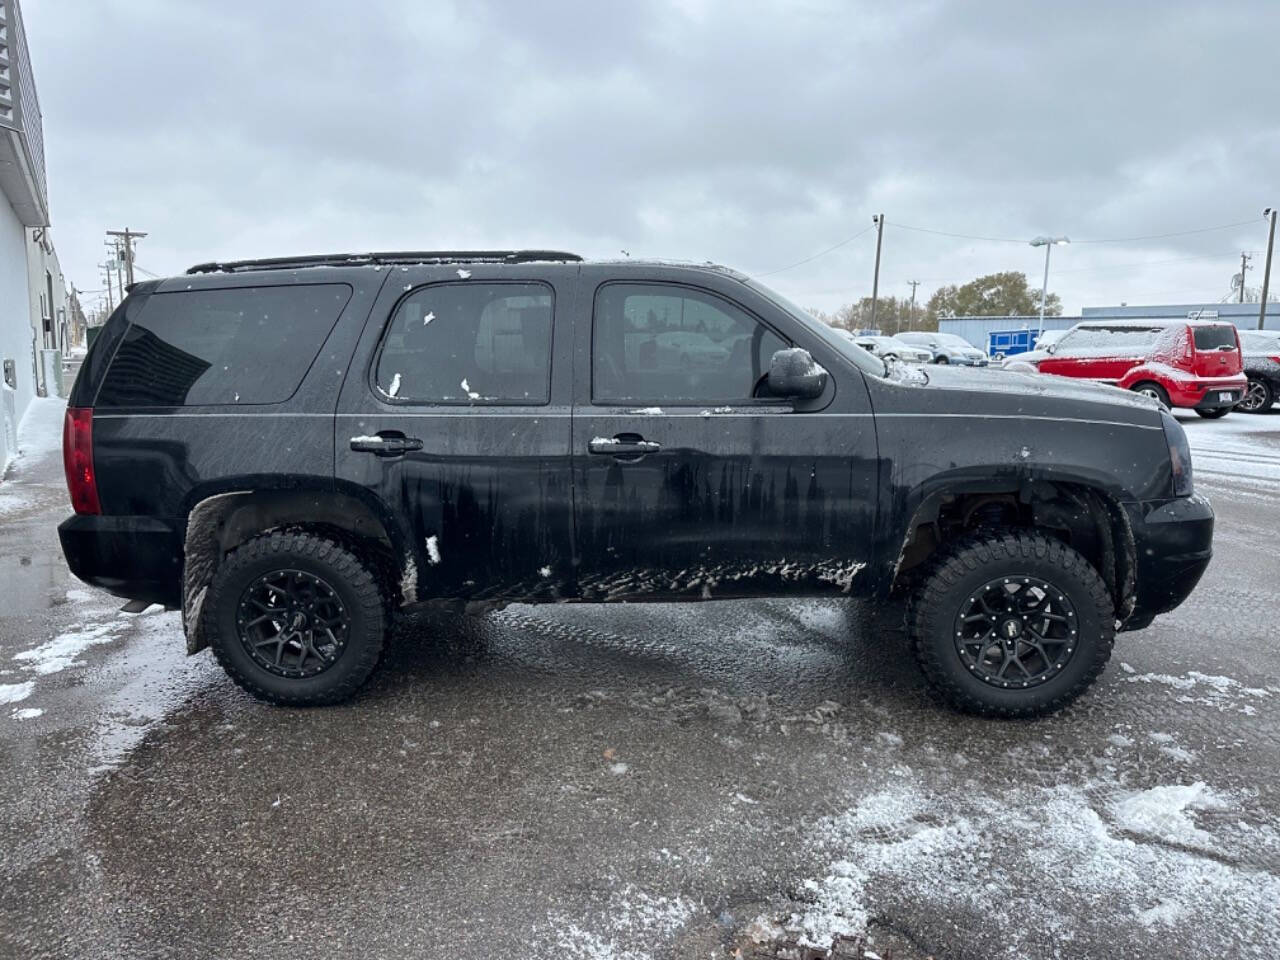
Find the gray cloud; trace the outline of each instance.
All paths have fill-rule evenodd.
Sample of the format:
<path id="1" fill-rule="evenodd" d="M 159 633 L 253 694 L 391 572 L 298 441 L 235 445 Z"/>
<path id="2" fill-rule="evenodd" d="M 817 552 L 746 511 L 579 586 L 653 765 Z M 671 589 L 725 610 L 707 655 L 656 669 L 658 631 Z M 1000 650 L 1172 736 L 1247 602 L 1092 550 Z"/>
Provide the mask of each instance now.
<path id="1" fill-rule="evenodd" d="M 901 296 L 908 278 L 924 280 L 921 291 L 997 269 L 1021 269 L 1038 278 L 1040 253 L 1024 245 L 972 241 L 894 229 L 900 224 L 1008 238 L 1064 232 L 1078 239 L 1157 234 L 1250 219 L 1279 198 L 1280 122 L 1273 106 L 1279 5 L 1263 0 L 1249 4 L 799 3 L 774 6 L 722 2 L 572 3 L 266 2 L 24 0 L 45 125 L 55 234 L 69 277 L 94 288 L 103 229 L 127 225 L 149 231 L 138 261 L 153 272 L 176 272 L 199 260 L 305 251 L 456 246 L 556 246 L 609 257 L 618 252 L 720 261 L 762 272 L 794 262 L 864 228 L 873 212 L 888 216 L 881 289 Z M 1073 245 L 1056 254 L 1052 284 L 1070 308 L 1096 303 L 1219 298 L 1243 250 L 1264 243 L 1261 218 L 1247 227 L 1139 243 Z M 827 308 L 870 292 L 872 235 L 769 280 L 794 299 Z"/>

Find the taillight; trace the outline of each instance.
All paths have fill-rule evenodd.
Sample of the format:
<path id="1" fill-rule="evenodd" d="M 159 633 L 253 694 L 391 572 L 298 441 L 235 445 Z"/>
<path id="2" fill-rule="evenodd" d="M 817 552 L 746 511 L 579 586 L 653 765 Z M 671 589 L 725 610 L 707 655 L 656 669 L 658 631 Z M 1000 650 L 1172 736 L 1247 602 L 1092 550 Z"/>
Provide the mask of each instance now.
<path id="1" fill-rule="evenodd" d="M 92 408 L 68 408 L 64 421 L 63 446 L 64 467 L 69 494 L 73 508 L 77 514 L 101 514 L 101 508 L 97 490 L 93 460 L 92 437 Z"/>
<path id="2" fill-rule="evenodd" d="M 1280 355 L 1274 355 L 1267 358 L 1274 363 L 1280 364 Z"/>

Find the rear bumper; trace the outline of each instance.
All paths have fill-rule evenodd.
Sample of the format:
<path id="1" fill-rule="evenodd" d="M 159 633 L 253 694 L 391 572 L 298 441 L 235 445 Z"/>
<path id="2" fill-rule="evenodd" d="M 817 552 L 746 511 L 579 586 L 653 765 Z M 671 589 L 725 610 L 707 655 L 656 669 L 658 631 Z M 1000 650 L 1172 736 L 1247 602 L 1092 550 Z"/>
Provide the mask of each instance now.
<path id="1" fill-rule="evenodd" d="M 1204 378 L 1192 381 L 1169 381 L 1168 390 L 1172 406 L 1210 410 L 1233 406 L 1243 398 L 1247 383 L 1247 377 L 1243 374 L 1236 376 L 1221 378 Z"/>
<path id="2" fill-rule="evenodd" d="M 1184 498 L 1124 504 L 1133 533 L 1136 552 L 1135 608 L 1125 622 L 1124 629 L 1138 629 L 1149 623 L 1154 616 L 1173 610 L 1185 600 L 1196 586 L 1211 560 L 1214 514 L 1207 499 L 1199 495 Z"/>
<path id="3" fill-rule="evenodd" d="M 117 517 L 86 515 L 75 515 L 63 522 L 58 529 L 61 546 L 71 572 L 84 582 L 126 599 L 147 601 L 174 607 L 180 606 L 184 532 L 177 522 L 147 517 Z"/>

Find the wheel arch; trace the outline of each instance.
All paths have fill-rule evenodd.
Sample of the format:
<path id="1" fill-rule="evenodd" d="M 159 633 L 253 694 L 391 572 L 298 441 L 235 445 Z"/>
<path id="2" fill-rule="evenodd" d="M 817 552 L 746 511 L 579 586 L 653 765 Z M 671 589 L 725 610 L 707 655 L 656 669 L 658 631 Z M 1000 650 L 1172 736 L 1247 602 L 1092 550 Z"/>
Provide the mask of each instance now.
<path id="1" fill-rule="evenodd" d="M 983 528 L 1033 528 L 1058 539 L 1082 553 L 1098 571 L 1111 594 L 1118 619 L 1123 622 L 1134 608 L 1137 560 L 1133 533 L 1118 493 L 1101 486 L 1092 478 L 1063 474 L 1028 477 L 952 479 L 916 490 L 909 501 L 910 519 L 898 538 L 896 558 L 889 574 L 889 590 L 902 585 L 942 547 L 960 537 Z"/>
<path id="2" fill-rule="evenodd" d="M 207 590 L 222 559 L 234 548 L 261 534 L 280 529 L 306 529 L 332 537 L 354 548 L 379 575 L 389 600 L 397 605 L 417 599 L 416 562 L 403 528 L 371 493 L 354 485 L 304 481 L 289 488 L 258 488 L 247 486 L 209 493 L 195 500 L 188 514 L 183 548 L 182 608 L 188 653 L 195 653 L 209 644 L 203 633 L 201 610 Z"/>

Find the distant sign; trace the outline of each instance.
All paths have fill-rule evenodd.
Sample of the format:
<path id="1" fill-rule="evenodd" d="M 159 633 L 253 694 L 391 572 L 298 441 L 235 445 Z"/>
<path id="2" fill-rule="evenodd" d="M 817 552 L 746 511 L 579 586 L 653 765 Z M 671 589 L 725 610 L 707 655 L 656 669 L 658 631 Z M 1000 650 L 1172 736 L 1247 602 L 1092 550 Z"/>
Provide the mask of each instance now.
<path id="1" fill-rule="evenodd" d="M 1220 313 L 1215 310 L 1201 310 L 1199 311 L 1189 311 L 1186 318 L 1190 320 L 1203 319 L 1218 319 Z"/>

